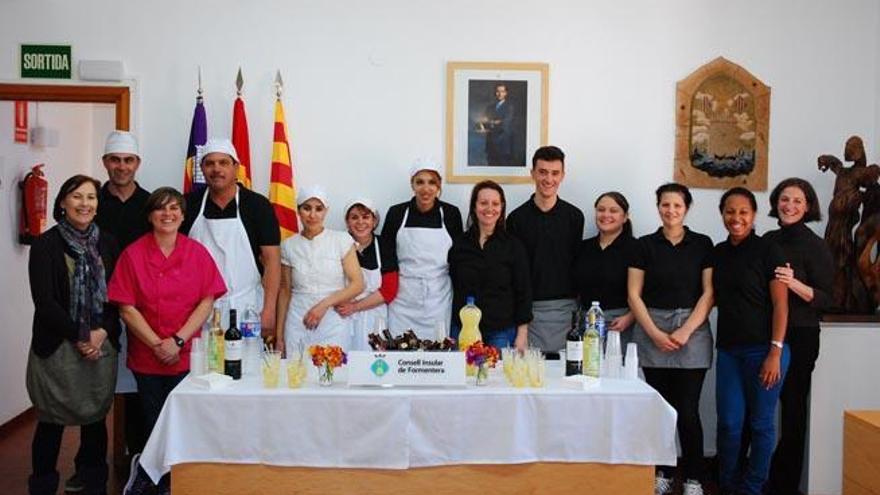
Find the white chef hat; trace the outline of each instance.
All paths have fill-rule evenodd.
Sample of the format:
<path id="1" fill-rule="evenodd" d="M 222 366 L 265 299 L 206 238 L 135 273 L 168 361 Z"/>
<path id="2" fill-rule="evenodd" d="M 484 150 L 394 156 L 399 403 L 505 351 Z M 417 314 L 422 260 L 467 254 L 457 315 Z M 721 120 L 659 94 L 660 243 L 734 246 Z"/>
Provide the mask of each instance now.
<path id="1" fill-rule="evenodd" d="M 108 134 L 105 143 L 104 152 L 104 156 L 113 153 L 123 153 L 137 155 L 140 159 L 138 142 L 135 136 L 128 131 L 114 130 Z"/>
<path id="2" fill-rule="evenodd" d="M 319 185 L 315 185 L 308 187 L 304 187 L 300 189 L 297 195 L 297 207 L 298 207 L 308 200 L 314 198 L 319 200 L 323 204 L 325 208 L 329 208 L 329 204 L 327 200 L 327 192 Z"/>
<path id="3" fill-rule="evenodd" d="M 344 213 L 346 218 L 352 207 L 360 205 L 366 208 L 372 212 L 374 216 L 378 221 L 379 217 L 379 213 L 372 200 L 368 198 L 357 198 L 348 203 L 345 208 Z"/>
<path id="4" fill-rule="evenodd" d="M 410 171 L 410 179 L 416 175 L 421 171 L 425 171 L 426 170 L 435 172 L 442 180 L 442 173 L 439 165 L 433 158 L 422 157 L 417 159 L 411 164 Z"/>
<path id="5" fill-rule="evenodd" d="M 209 138 L 204 145 L 198 146 L 196 148 L 197 154 L 196 159 L 196 163 L 201 164 L 204 159 L 208 154 L 217 152 L 229 155 L 235 163 L 240 163 L 235 147 L 229 139 L 221 138 Z"/>

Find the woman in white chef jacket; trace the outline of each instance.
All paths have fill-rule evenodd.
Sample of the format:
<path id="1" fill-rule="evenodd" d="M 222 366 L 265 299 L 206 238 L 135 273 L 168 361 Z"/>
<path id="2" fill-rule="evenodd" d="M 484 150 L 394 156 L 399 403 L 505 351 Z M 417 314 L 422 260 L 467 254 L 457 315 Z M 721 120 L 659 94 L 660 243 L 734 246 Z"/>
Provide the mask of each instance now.
<path id="1" fill-rule="evenodd" d="M 364 288 L 363 277 L 357 261 L 354 242 L 347 233 L 324 228 L 324 221 L 328 210 L 327 195 L 320 187 L 304 188 L 298 196 L 297 211 L 301 221 L 302 232 L 285 240 L 281 246 L 282 273 L 278 304 L 278 328 L 283 329 L 278 339 L 291 352 L 300 340 L 306 345 L 339 345 L 345 350 L 350 349 L 351 321 L 341 316 L 333 307 L 339 303 L 350 300 L 359 294 Z"/>
<path id="2" fill-rule="evenodd" d="M 396 297 L 389 306 L 389 328 L 395 335 L 412 328 L 420 338 L 436 339 L 443 336 L 449 328 L 451 315 L 452 291 L 447 258 L 453 240 L 463 233 L 461 214 L 457 207 L 439 200 L 442 182 L 439 166 L 434 162 L 420 159 L 412 167 L 410 173 L 413 198 L 409 201 L 392 206 L 389 210 L 382 230 L 383 246 L 397 263 L 399 271 L 399 289 Z"/>
<path id="3" fill-rule="evenodd" d="M 378 332 L 387 327 L 388 314 L 387 305 L 396 297 L 398 286 L 398 274 L 396 266 L 382 248 L 380 236 L 373 234 L 379 222 L 378 212 L 369 199 L 356 199 L 345 208 L 345 221 L 349 233 L 356 243 L 358 260 L 364 280 L 365 288 L 356 298 L 336 306 L 337 313 L 352 320 L 352 350 L 369 350 L 368 335 L 372 332 Z"/>

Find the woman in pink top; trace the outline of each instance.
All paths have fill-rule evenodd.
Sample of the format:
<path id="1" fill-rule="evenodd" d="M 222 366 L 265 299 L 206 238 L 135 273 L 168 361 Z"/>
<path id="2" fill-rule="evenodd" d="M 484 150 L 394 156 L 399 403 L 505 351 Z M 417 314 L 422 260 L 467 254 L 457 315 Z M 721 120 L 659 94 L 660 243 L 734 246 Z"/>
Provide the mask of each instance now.
<path id="1" fill-rule="evenodd" d="M 175 188 L 161 187 L 151 194 L 145 206 L 153 230 L 127 247 L 122 253 L 108 288 L 108 298 L 120 306 L 120 313 L 129 333 L 127 366 L 133 371 L 140 392 L 147 437 L 152 430 L 168 394 L 188 374 L 191 338 L 199 331 L 211 312 L 214 300 L 225 294 L 227 289 L 221 275 L 208 251 L 199 243 L 178 232 L 185 210 L 184 197 Z"/>

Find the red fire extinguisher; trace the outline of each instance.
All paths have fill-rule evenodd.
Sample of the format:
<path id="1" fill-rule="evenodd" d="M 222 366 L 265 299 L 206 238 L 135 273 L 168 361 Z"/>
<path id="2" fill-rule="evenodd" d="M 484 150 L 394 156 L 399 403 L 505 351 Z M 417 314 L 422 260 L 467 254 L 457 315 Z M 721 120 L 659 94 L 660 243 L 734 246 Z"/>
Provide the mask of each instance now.
<path id="1" fill-rule="evenodd" d="M 19 229 L 19 243 L 30 245 L 46 229 L 47 217 L 48 183 L 42 171 L 43 164 L 36 164 L 18 185 L 21 191 L 21 203 Z"/>

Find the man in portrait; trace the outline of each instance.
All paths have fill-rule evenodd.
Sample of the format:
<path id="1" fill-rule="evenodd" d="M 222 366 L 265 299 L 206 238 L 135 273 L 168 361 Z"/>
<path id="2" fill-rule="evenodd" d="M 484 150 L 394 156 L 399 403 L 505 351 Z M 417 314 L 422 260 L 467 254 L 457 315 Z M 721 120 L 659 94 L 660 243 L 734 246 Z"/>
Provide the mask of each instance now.
<path id="1" fill-rule="evenodd" d="M 497 165 L 508 166 L 513 164 L 513 131 L 514 109 L 512 104 L 508 100 L 508 89 L 506 83 L 499 83 L 494 85 L 495 102 L 488 104 L 485 111 L 486 123 L 486 149 L 487 165 Z"/>

